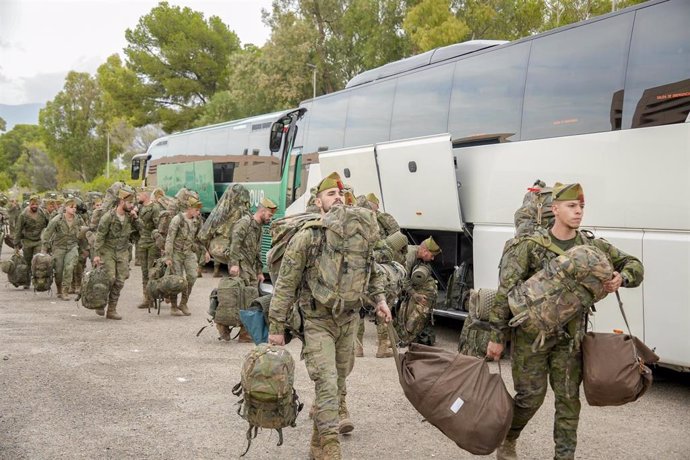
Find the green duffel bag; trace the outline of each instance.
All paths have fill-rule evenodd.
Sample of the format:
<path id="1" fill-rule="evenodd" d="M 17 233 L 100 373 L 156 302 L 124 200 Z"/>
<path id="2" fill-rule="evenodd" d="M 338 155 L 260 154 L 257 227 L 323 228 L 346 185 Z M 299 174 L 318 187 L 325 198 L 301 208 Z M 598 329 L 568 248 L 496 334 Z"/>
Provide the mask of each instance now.
<path id="1" fill-rule="evenodd" d="M 238 277 L 227 277 L 220 280 L 219 284 L 216 290 L 217 303 L 214 320 L 217 324 L 225 325 L 231 327 L 238 327 L 242 325 L 239 313 L 240 309 L 246 309 L 252 301 L 259 297 L 258 286 L 246 286 L 243 280 Z"/>

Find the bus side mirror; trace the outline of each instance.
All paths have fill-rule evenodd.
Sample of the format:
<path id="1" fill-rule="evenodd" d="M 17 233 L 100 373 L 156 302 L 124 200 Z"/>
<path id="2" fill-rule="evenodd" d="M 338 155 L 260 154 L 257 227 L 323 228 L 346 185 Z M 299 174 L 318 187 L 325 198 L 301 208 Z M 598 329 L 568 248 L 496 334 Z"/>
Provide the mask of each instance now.
<path id="1" fill-rule="evenodd" d="M 274 122 L 271 126 L 270 138 L 269 143 L 269 148 L 271 152 L 279 152 L 282 140 L 283 134 L 284 124 L 280 122 Z"/>
<path id="2" fill-rule="evenodd" d="M 134 180 L 138 180 L 140 176 L 140 160 L 138 159 L 134 159 L 132 160 L 131 171 L 131 179 Z"/>

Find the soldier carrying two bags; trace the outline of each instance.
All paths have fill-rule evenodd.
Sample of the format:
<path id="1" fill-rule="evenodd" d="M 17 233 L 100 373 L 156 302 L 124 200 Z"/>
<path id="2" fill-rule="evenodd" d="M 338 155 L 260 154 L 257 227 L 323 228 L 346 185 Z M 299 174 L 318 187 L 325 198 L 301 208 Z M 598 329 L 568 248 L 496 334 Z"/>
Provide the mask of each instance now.
<path id="1" fill-rule="evenodd" d="M 579 230 L 584 210 L 584 195 L 580 184 L 556 184 L 552 191 L 553 226 L 539 234 L 515 238 L 507 244 L 500 264 L 499 287 L 489 319 L 492 329 L 486 355 L 492 359 L 499 359 L 510 331 L 512 342 L 512 366 L 516 393 L 513 418 L 510 431 L 496 454 L 499 459 L 517 459 L 516 442 L 522 430 L 544 402 L 548 379 L 554 391 L 556 412 L 554 425 L 555 459 L 572 459 L 575 455 L 580 407 L 579 388 L 582 381 L 582 357 L 581 344 L 584 334 L 588 309 L 598 296 L 595 288 L 590 289 L 589 295 L 580 295 L 576 300 L 582 304 L 581 314 L 576 314 L 562 326 L 558 334 L 539 337 L 540 332 L 527 326 L 534 323 L 515 324 L 511 332 L 509 325 L 512 315 L 510 304 L 511 292 L 514 300 L 520 296 L 537 298 L 534 292 L 522 292 L 518 295 L 513 291 L 542 270 L 559 270 L 558 266 L 545 267 L 561 254 L 580 245 L 589 245 L 598 252 L 603 253 L 613 267 L 612 278 L 598 281 L 603 293 L 613 293 L 620 287 L 637 287 L 643 280 L 643 268 L 640 260 L 618 249 L 604 239 L 594 239 Z M 537 225 L 542 223 L 543 213 L 540 205 Z M 564 260 L 560 267 L 564 273 L 569 262 Z M 542 311 L 549 311 L 546 304 Z"/>

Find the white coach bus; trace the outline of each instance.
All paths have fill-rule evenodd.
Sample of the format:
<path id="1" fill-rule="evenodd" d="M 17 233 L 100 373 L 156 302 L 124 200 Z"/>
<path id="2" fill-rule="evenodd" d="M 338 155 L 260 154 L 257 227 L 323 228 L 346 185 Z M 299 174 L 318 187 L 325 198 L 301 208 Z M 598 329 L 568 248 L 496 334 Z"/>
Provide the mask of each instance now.
<path id="1" fill-rule="evenodd" d="M 299 123 L 290 160 L 293 210 L 304 204 L 300 196 L 325 173 L 336 170 L 360 193 L 376 192 L 382 200 L 383 209 L 394 215 L 413 240 L 419 241 L 430 234 L 442 245 L 443 255 L 435 261 L 434 268 L 442 290 L 472 287 L 496 287 L 499 261 L 504 242 L 513 235 L 513 214 L 533 180 L 583 183 L 587 204 L 583 225 L 644 262 L 646 279 L 640 288 L 621 290 L 633 333 L 655 348 L 665 365 L 690 371 L 690 88 L 690 0 L 654 1 L 510 43 L 477 41 L 453 45 L 367 71 L 351 80 L 344 90 L 302 103 L 307 112 Z M 594 320 L 596 330 L 626 329 L 613 299 L 608 298 L 599 305 Z M 434 313 L 463 317 L 463 306 L 456 296 L 447 296 Z"/>

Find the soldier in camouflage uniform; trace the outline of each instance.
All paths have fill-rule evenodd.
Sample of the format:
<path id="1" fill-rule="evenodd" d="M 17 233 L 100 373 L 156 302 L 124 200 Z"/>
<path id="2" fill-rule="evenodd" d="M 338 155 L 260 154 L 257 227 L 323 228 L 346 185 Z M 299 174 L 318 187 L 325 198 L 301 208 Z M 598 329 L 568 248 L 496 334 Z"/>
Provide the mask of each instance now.
<path id="1" fill-rule="evenodd" d="M 9 234 L 13 239 L 16 232 L 16 227 L 19 215 L 21 212 L 21 208 L 16 197 L 10 196 L 9 200 L 9 204 L 7 208 L 7 214 L 9 229 Z"/>
<path id="2" fill-rule="evenodd" d="M 115 208 L 103 214 L 99 221 L 95 237 L 93 262 L 95 267 L 103 264 L 109 276 L 110 286 L 107 309 L 107 313 L 102 309 L 96 310 L 97 314 L 101 316 L 105 314 L 107 318 L 118 320 L 123 319 L 117 311 L 117 305 L 121 291 L 124 286 L 125 281 L 129 276 L 129 267 L 131 247 L 138 237 L 137 224 L 137 211 L 135 207 L 135 191 L 127 186 L 123 186 L 118 192 L 118 202 Z"/>
<path id="3" fill-rule="evenodd" d="M 562 334 L 549 340 L 535 352 L 531 349 L 537 335 L 528 333 L 520 327 L 511 330 L 512 370 L 516 395 L 514 399 L 514 413 L 510 431 L 497 452 L 497 459 L 517 459 L 516 441 L 523 429 L 542 404 L 546 393 L 548 378 L 555 395 L 555 419 L 554 423 L 555 459 L 574 459 L 580 408 L 579 389 L 582 379 L 582 360 L 581 343 L 586 327 L 586 313 L 573 319 L 565 326 Z M 638 259 L 621 251 L 603 239 L 593 239 L 578 230 L 584 211 L 584 196 L 580 184 L 558 184 L 554 187 L 552 209 L 556 220 L 543 245 L 528 237 L 518 238 L 508 245 L 501 260 L 498 291 L 489 319 L 492 328 L 490 341 L 487 348 L 487 357 L 499 360 L 509 333 L 508 324 L 511 314 L 507 299 L 509 291 L 521 281 L 527 280 L 558 255 L 547 247 L 552 244 L 565 251 L 577 245 L 591 244 L 607 254 L 614 268 L 613 278 L 602 285 L 606 292 L 613 293 L 620 287 L 637 287 L 643 280 L 643 267 Z"/>
<path id="4" fill-rule="evenodd" d="M 379 200 L 374 193 L 370 193 L 365 196 L 362 196 L 357 199 L 358 204 L 375 212 L 378 225 L 379 225 L 379 236 L 382 241 L 391 235 L 399 232 L 400 226 L 392 215 L 379 211 Z M 376 320 L 377 336 L 377 341 L 378 345 L 376 355 L 377 358 L 385 358 L 392 357 L 393 353 L 389 339 L 386 325 L 382 321 Z M 363 338 L 365 332 L 366 314 L 366 309 L 360 310 L 360 317 L 355 345 L 355 357 L 364 357 Z M 396 251 L 392 254 L 394 260 L 399 263 L 404 264 L 404 255 L 400 252 Z"/>
<path id="5" fill-rule="evenodd" d="M 24 257 L 28 267 L 31 267 L 32 258 L 37 251 L 40 250 L 41 240 L 41 232 L 47 227 L 49 220 L 47 213 L 39 207 L 39 197 L 35 195 L 30 197 L 29 204 L 21 213 L 18 218 L 14 240 L 15 248 L 22 248 Z M 29 289 L 31 281 L 30 276 L 24 284 L 24 289 Z"/>
<path id="6" fill-rule="evenodd" d="M 196 251 L 198 243 L 198 234 L 201 227 L 198 218 L 202 204 L 196 197 L 189 195 L 184 203 L 180 202 L 180 207 L 184 207 L 184 211 L 179 213 L 171 220 L 165 242 L 164 257 L 168 266 L 173 268 L 175 274 L 185 276 L 187 280 L 187 290 L 182 292 L 179 308 L 177 304 L 177 297 L 171 298 L 171 316 L 187 316 L 192 315 L 188 308 L 188 300 L 197 276 L 196 270 L 198 262 Z M 206 263 L 210 260 L 210 255 L 206 251 L 205 256 Z"/>
<path id="7" fill-rule="evenodd" d="M 147 286 L 149 278 L 149 271 L 153 266 L 154 262 L 161 256 L 161 252 L 153 240 L 152 232 L 158 228 L 160 214 L 163 210 L 156 197 L 148 189 L 142 189 L 138 195 L 138 200 L 140 204 L 138 215 L 138 223 L 139 239 L 137 243 L 137 255 L 142 271 L 142 283 L 144 299 L 138 308 L 149 308 L 152 302 L 147 291 Z"/>
<path id="8" fill-rule="evenodd" d="M 8 224 L 8 216 L 6 207 L 8 204 L 8 200 L 5 195 L 0 193 L 0 259 L 2 254 L 2 248 L 4 244 L 4 239 L 6 231 Z"/>
<path id="9" fill-rule="evenodd" d="M 65 300 L 70 300 L 68 293 L 72 285 L 73 274 L 79 257 L 80 249 L 84 250 L 84 241 L 80 238 L 81 228 L 84 224 L 82 218 L 76 214 L 76 200 L 71 198 L 65 201 L 63 211 L 51 219 L 42 237 L 43 252 L 50 252 L 53 258 L 55 273 L 55 280 L 58 298 Z"/>
<path id="10" fill-rule="evenodd" d="M 304 316 L 304 358 L 310 378 L 314 381 L 316 394 L 314 404 L 313 429 L 310 447 L 312 458 L 341 459 L 339 433 L 351 432 L 354 426 L 350 420 L 345 402 L 346 390 L 346 378 L 354 365 L 353 354 L 354 339 L 360 305 L 336 309 L 329 305 L 321 305 L 312 295 L 307 278 L 310 274 L 308 260 L 315 246 L 316 230 L 305 227 L 296 233 L 287 246 L 269 310 L 269 344 L 284 345 L 284 333 L 287 314 L 296 302 Z M 318 184 L 315 204 L 324 216 L 332 207 L 343 203 L 343 185 L 337 174 L 333 173 Z M 368 292 L 376 303 L 376 310 L 387 322 L 391 320 L 391 314 L 385 299 L 383 281 L 374 269 L 371 277 Z"/>
<path id="11" fill-rule="evenodd" d="M 269 224 L 277 209 L 277 205 L 268 198 L 263 198 L 253 215 L 246 215 L 239 219 L 233 226 L 230 246 L 228 250 L 228 263 L 230 276 L 239 276 L 247 286 L 254 286 L 258 290 L 258 284 L 264 281 L 263 268 L 261 257 L 261 245 L 263 226 Z M 242 343 L 248 343 L 252 341 L 251 337 L 242 325 L 238 341 Z M 218 330 L 222 337 L 229 337 L 230 332 L 228 326 L 216 324 Z"/>
<path id="12" fill-rule="evenodd" d="M 432 276 L 420 285 L 416 285 L 412 282 L 411 277 L 414 271 L 421 265 L 426 265 L 430 269 L 429 262 L 433 261 L 435 257 L 441 253 L 441 248 L 431 236 L 418 245 L 408 245 L 404 263 L 407 276 L 404 287 L 404 296 L 413 301 L 425 306 L 430 303 L 430 309 L 436 301 L 438 293 L 437 283 Z M 427 345 L 432 345 L 434 340 L 432 324 L 428 320 L 426 325 L 412 342 L 423 343 Z M 433 318 L 430 314 L 429 318 Z"/>

